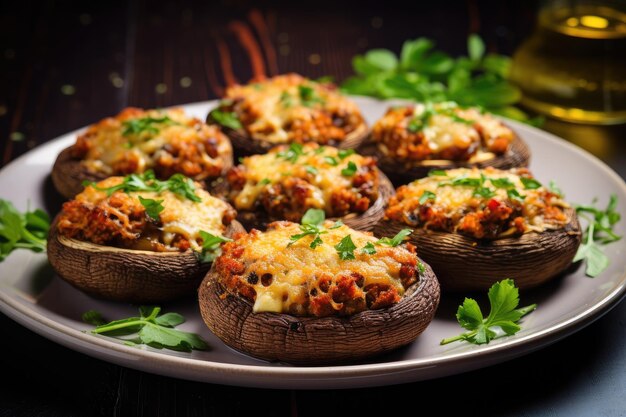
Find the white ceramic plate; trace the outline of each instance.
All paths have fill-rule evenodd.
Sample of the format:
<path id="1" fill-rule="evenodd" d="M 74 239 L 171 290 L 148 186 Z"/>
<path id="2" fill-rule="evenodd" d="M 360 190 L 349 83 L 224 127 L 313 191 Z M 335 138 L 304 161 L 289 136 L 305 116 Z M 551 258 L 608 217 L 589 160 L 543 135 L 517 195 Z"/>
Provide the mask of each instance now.
<path id="1" fill-rule="evenodd" d="M 516 336 L 498 339 L 480 347 L 462 342 L 440 347 L 441 338 L 457 335 L 461 330 L 453 316 L 464 295 L 443 296 L 436 318 L 422 335 L 411 345 L 368 362 L 341 366 L 315 367 L 298 367 L 256 360 L 226 347 L 204 326 L 194 298 L 162 306 L 164 310 L 180 312 L 188 319 L 180 328 L 201 334 L 210 344 L 211 351 L 184 353 L 140 347 L 130 347 L 114 339 L 84 333 L 91 327 L 81 322 L 81 313 L 93 309 L 101 311 L 106 318 L 115 319 L 137 314 L 135 306 L 97 300 L 83 294 L 55 276 L 47 264 L 45 255 L 22 251 L 13 252 L 0 266 L 0 310 L 26 327 L 65 346 L 107 361 L 153 373 L 206 382 L 272 388 L 300 388 L 304 389 L 362 387 L 418 381 L 463 372 L 504 361 L 534 351 L 569 335 L 596 320 L 619 302 L 626 292 L 626 262 L 623 243 L 619 242 L 605 248 L 611 262 L 608 269 L 595 279 L 585 277 L 581 267 L 541 288 L 521 294 L 522 305 L 538 302 L 538 309 L 523 319 L 522 329 Z M 626 185 L 621 178 L 601 162 L 584 151 L 543 131 L 514 122 L 509 122 L 532 149 L 531 170 L 541 182 L 556 181 L 571 202 L 589 203 L 597 196 L 601 205 L 605 205 L 611 192 L 617 194 L 621 213 L 626 201 Z M 36 148 L 0 170 L 0 197 L 10 200 L 21 210 L 31 207 L 45 207 L 46 198 L 53 194 L 48 176 L 57 154 L 75 141 L 75 131 Z M 382 115 L 388 104 L 365 98 L 356 98 L 370 123 Z M 203 119 L 215 101 L 183 106 L 187 112 Z M 617 233 L 626 235 L 626 220 L 617 226 Z"/>

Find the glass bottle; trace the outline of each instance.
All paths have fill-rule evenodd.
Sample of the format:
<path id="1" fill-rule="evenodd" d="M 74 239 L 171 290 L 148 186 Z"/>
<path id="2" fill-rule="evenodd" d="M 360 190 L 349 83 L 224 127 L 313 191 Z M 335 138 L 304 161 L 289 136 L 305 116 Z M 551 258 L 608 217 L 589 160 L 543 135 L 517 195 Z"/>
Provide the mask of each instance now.
<path id="1" fill-rule="evenodd" d="M 511 77 L 523 92 L 522 104 L 530 109 L 545 115 L 566 121 L 596 124 L 614 124 L 626 122 L 626 0 L 616 1 L 555 1 L 544 2 L 539 10 L 536 29 L 514 54 Z"/>

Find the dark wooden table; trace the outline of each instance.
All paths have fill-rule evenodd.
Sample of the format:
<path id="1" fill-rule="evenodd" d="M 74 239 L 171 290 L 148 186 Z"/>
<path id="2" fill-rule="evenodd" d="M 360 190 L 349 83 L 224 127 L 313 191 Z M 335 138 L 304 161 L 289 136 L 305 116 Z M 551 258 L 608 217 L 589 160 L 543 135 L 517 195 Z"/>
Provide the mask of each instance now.
<path id="1" fill-rule="evenodd" d="M 257 5 L 243 1 L 203 2 L 150 2 L 146 1 L 73 3 L 52 1 L 3 3 L 0 7 L 0 164 L 4 165 L 25 152 L 61 134 L 115 113 L 126 106 L 155 107 L 202 101 L 219 97 L 227 83 L 245 82 L 257 75 L 295 71 L 311 77 L 333 75 L 338 81 L 351 74 L 350 58 L 374 46 L 399 50 L 403 40 L 424 36 L 434 39 L 439 47 L 453 54 L 464 53 L 467 33 L 479 32 L 490 50 L 511 54 L 532 29 L 536 12 L 534 2 L 441 1 L 407 7 L 398 2 L 319 2 L 302 5 L 289 2 Z M 324 391 L 256 389 L 197 383 L 145 373 L 104 362 L 65 348 L 35 334 L 0 314 L 2 334 L 0 361 L 3 389 L 0 393 L 0 416 L 144 416 L 265 415 L 288 416 L 365 414 L 392 415 L 408 407 L 410 415 L 424 414 L 423 404 L 433 405 L 436 414 L 521 416 L 626 415 L 626 303 L 622 303 L 597 322 L 562 341 L 527 356 L 473 372 L 423 382 L 375 388 Z M 626 130 L 623 125 L 610 128 L 595 128 L 548 121 L 544 128 L 586 148 L 626 178 Z"/>

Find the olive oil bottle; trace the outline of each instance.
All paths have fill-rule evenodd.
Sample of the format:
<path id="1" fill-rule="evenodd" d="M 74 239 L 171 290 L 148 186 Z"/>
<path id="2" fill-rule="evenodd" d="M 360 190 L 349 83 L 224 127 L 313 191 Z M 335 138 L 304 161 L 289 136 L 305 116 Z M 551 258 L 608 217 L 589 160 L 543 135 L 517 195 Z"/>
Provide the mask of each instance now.
<path id="1" fill-rule="evenodd" d="M 544 4 L 539 13 L 536 31 L 531 36 L 514 54 L 511 75 L 513 81 L 523 90 L 522 104 L 534 111 L 562 120 L 595 124 L 614 124 L 626 122 L 626 1 L 601 2 L 568 1 L 555 1 Z"/>

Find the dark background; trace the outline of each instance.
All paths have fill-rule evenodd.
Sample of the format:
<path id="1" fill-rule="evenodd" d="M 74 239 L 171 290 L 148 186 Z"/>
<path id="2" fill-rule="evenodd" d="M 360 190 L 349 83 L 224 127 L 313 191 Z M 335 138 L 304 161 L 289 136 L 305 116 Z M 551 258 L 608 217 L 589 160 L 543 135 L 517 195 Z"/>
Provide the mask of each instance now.
<path id="1" fill-rule="evenodd" d="M 275 2 L 259 4 L 244 1 L 202 2 L 131 1 L 127 2 L 4 2 L 0 7 L 0 167 L 43 142 L 113 114 L 127 106 L 156 107 L 202 101 L 219 97 L 228 81 L 246 82 L 259 73 L 270 75 L 293 71 L 312 77 L 331 75 L 339 81 L 352 74 L 350 58 L 376 46 L 399 51 L 404 40 L 425 36 L 435 40 L 439 48 L 453 55 L 465 53 L 467 34 L 480 33 L 490 51 L 511 55 L 533 29 L 538 2 L 464 1 L 440 1 L 407 5 L 397 1 L 359 2 Z M 0 374 L 7 387 L 0 391 L 0 416 L 144 416 L 265 415 L 288 416 L 363 414 L 393 415 L 408 406 L 411 416 L 424 413 L 424 403 L 434 407 L 435 414 L 460 415 L 597 415 L 616 416 L 625 414 L 624 387 L 609 382 L 626 369 L 624 356 L 614 357 L 626 344 L 624 302 L 599 321 L 563 341 L 522 358 L 477 371 L 431 381 L 377 388 L 323 391 L 249 389 L 191 382 L 144 373 L 93 359 L 57 345 L 0 315 Z M 625 125 L 599 128 L 549 121 L 543 127 L 593 152 L 626 178 Z M 252 61 L 243 41 L 254 38 L 259 58 Z"/>

